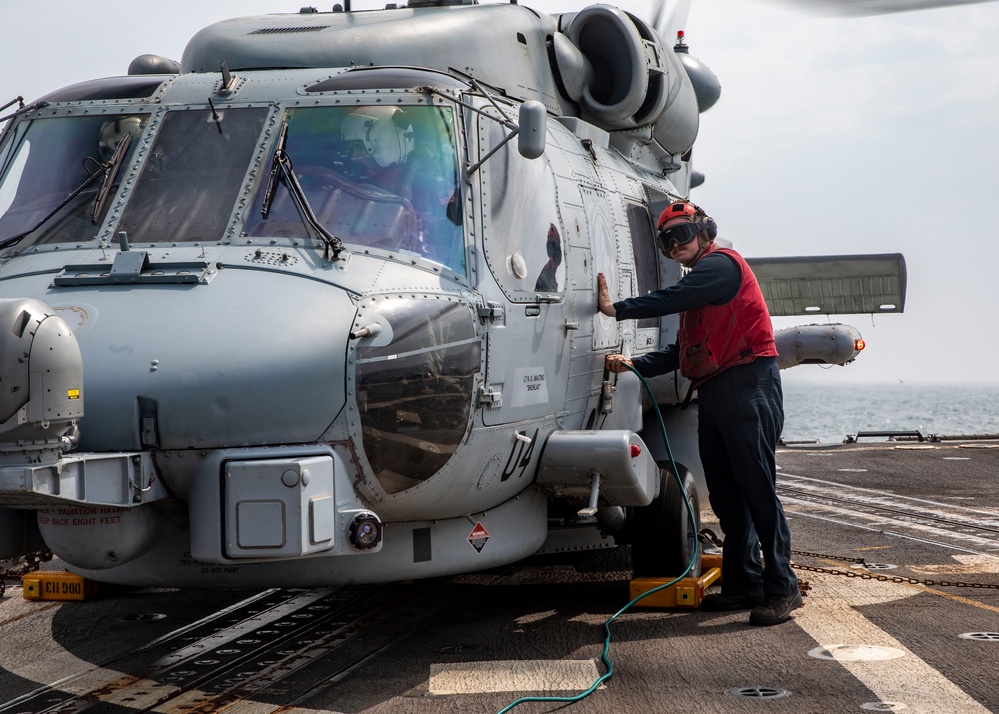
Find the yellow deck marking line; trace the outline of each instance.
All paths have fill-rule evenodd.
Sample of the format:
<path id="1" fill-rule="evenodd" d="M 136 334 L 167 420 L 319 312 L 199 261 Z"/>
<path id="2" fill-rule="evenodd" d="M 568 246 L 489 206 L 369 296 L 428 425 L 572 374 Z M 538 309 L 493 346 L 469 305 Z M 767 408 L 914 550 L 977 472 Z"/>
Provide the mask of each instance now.
<path id="1" fill-rule="evenodd" d="M 916 586 L 925 592 L 940 596 L 950 600 L 978 608 L 995 613 L 999 613 L 999 607 L 993 606 L 946 592 L 934 589 L 927 586 Z"/>
<path id="2" fill-rule="evenodd" d="M 958 576 L 999 573 L 999 558 L 988 555 L 969 555 L 959 554 L 952 557 L 959 563 L 952 564 L 909 566 L 913 571 L 922 575 L 935 576 L 952 576 L 941 579 L 953 580 Z M 917 586 L 925 592 L 940 596 L 950 600 L 991 612 L 999 613 L 999 607 L 993 606 L 958 595 L 951 591 L 938 590 L 930 586 L 921 585 Z M 991 588 L 988 592 L 995 592 Z"/>

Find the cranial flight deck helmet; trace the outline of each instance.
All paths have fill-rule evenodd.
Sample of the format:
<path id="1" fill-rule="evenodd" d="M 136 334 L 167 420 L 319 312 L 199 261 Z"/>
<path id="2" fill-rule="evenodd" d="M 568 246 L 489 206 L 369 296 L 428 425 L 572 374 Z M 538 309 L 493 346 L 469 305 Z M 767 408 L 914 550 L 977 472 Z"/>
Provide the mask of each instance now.
<path id="1" fill-rule="evenodd" d="M 660 215 L 657 226 L 657 242 L 661 251 L 668 257 L 674 244 L 685 245 L 691 242 L 701 230 L 706 230 L 709 238 L 713 241 L 717 235 L 717 225 L 713 219 L 704 212 L 701 208 L 690 202 L 681 200 L 670 204 Z"/>
<path id="2" fill-rule="evenodd" d="M 111 158 L 115 148 L 121 139 L 126 133 L 131 134 L 133 139 L 137 138 L 142 129 L 142 122 L 139 117 L 130 115 L 117 117 L 107 121 L 102 124 L 99 141 L 99 147 L 102 160 L 106 161 Z"/>
<path id="3" fill-rule="evenodd" d="M 341 133 L 345 141 L 359 141 L 363 143 L 365 152 L 380 167 L 387 168 L 403 164 L 414 147 L 414 134 L 412 125 L 402 110 L 398 107 L 379 106 L 358 108 L 344 118 L 341 127 Z"/>

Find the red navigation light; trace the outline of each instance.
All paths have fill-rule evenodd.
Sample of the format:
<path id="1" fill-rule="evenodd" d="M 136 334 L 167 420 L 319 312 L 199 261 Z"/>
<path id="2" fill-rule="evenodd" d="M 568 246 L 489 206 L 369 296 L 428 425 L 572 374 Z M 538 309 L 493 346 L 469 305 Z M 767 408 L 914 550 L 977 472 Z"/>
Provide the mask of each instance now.
<path id="1" fill-rule="evenodd" d="M 642 449 L 639 445 L 632 443 L 630 446 L 630 453 L 632 458 L 636 458 L 642 453 Z"/>
<path id="2" fill-rule="evenodd" d="M 856 339 L 854 345 L 855 351 L 860 352 L 865 348 L 866 344 L 863 339 Z"/>

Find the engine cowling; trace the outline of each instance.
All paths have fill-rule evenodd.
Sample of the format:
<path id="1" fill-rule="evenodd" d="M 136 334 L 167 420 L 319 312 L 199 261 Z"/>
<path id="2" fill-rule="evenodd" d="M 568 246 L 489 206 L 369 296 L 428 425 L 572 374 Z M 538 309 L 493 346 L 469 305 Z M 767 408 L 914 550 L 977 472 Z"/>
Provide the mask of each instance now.
<path id="1" fill-rule="evenodd" d="M 564 30 L 566 36 L 586 61 L 582 63 L 570 52 L 560 51 L 556 42 L 556 60 L 564 85 L 574 88 L 585 120 L 608 130 L 650 129 L 652 137 L 668 154 L 682 154 L 693 145 L 699 127 L 698 106 L 693 86 L 680 60 L 671 49 L 666 48 L 653 28 L 640 18 L 608 5 L 592 5 L 574 15 Z"/>

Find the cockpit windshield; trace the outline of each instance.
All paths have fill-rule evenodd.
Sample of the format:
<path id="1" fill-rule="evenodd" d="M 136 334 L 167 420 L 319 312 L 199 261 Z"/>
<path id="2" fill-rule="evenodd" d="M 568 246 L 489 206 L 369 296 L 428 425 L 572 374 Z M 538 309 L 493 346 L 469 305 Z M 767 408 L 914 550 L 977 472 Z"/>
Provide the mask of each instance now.
<path id="1" fill-rule="evenodd" d="M 0 151 L 0 250 L 17 251 L 40 244 L 93 242 L 111 217 L 109 206 L 122 213 L 115 230 L 126 232 L 133 245 L 172 242 L 216 242 L 224 239 L 234 220 L 234 208 L 260 149 L 260 138 L 271 109 L 259 107 L 177 109 L 163 114 L 151 137 L 145 135 L 150 114 L 48 116 L 14 125 Z M 464 274 L 465 248 L 453 111 L 450 107 L 417 105 L 288 108 L 279 118 L 284 131 L 283 156 L 301 187 L 301 195 L 293 198 L 286 174 L 278 181 L 268 181 L 273 156 L 258 170 L 253 208 L 239 211 L 245 218 L 243 237 L 306 239 L 317 238 L 316 223 L 351 249 L 366 247 L 425 259 Z M 140 160 L 138 178 L 119 192 L 124 204 L 113 198 Z"/>
<path id="2" fill-rule="evenodd" d="M 50 117 L 19 125 L 0 152 L 0 248 L 6 243 L 19 249 L 39 244 L 93 241 L 103 220 L 107 204 L 96 200 L 102 189 L 107 192 L 122 179 L 120 167 L 130 162 L 138 144 L 134 139 L 142 132 L 147 120 L 147 115 L 104 116 L 98 117 Z M 130 134 L 132 141 L 123 157 L 119 156 L 112 173 L 111 159 L 117 146 Z"/>
<path id="3" fill-rule="evenodd" d="M 369 247 L 426 258 L 463 273 L 465 261 L 452 109 L 438 106 L 373 106 L 300 108 L 287 110 L 282 119 L 287 129 L 284 151 L 318 221 L 331 233 L 348 245 Z M 286 185 L 278 183 L 264 212 L 267 181 L 262 182 L 244 230 L 249 237 L 309 237 L 309 230 Z"/>
<path id="4" fill-rule="evenodd" d="M 244 185 L 269 109 L 231 108 L 218 112 L 206 108 L 166 112 L 151 143 L 139 140 L 150 115 L 72 116 L 45 118 L 18 125 L 0 152 L 0 248 L 16 245 L 18 249 L 45 243 L 78 243 L 94 240 L 107 218 L 108 206 L 141 146 L 142 167 L 134 187 L 121 195 L 128 199 L 117 229 L 126 232 L 133 243 L 220 241 L 225 236 L 239 192 Z M 118 154 L 114 151 L 129 134 L 131 139 Z"/>
<path id="5" fill-rule="evenodd" d="M 118 229 L 126 232 L 134 243 L 219 241 L 223 238 L 237 197 L 243 184 L 267 114 L 267 108 L 236 108 L 219 112 L 209 109 L 167 112 L 151 148 Z"/>

